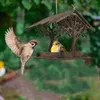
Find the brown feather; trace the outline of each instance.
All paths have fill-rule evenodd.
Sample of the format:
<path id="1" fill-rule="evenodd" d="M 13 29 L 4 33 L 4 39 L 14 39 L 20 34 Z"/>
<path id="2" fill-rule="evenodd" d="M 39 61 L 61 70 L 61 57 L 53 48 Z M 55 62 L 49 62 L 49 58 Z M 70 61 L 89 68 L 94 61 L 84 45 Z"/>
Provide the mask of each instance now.
<path id="1" fill-rule="evenodd" d="M 22 47 L 22 43 L 18 40 L 14 33 L 13 28 L 10 28 L 6 31 L 5 38 L 6 43 L 8 46 L 13 52 L 14 53 L 19 56 L 20 55 L 20 51 Z"/>

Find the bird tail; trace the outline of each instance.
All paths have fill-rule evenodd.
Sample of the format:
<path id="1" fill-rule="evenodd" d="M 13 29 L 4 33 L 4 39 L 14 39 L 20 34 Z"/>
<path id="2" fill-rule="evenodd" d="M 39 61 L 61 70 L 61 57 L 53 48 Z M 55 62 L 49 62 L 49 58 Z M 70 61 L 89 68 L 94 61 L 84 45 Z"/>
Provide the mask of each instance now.
<path id="1" fill-rule="evenodd" d="M 25 63 L 22 63 L 21 68 L 21 73 L 23 76 L 24 73 Z"/>

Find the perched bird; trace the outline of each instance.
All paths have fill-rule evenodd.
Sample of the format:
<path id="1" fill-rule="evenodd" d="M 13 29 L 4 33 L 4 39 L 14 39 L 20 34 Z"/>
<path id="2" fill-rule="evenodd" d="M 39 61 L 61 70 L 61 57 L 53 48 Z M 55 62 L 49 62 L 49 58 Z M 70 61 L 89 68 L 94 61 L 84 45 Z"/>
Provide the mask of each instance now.
<path id="1" fill-rule="evenodd" d="M 67 52 L 65 48 L 60 42 L 56 41 L 54 41 L 51 48 L 51 52 L 62 52 L 66 53 Z"/>
<path id="2" fill-rule="evenodd" d="M 0 61 L 0 76 L 1 78 L 4 74 L 5 76 L 6 70 L 4 66 L 4 62 L 2 61 Z"/>
<path id="3" fill-rule="evenodd" d="M 25 44 L 19 41 L 14 33 L 13 28 L 10 28 L 6 31 L 5 38 L 6 43 L 8 46 L 12 51 L 14 53 L 18 56 L 20 57 L 21 63 L 21 72 L 22 76 L 24 72 L 24 68 L 25 64 L 31 56 L 34 50 L 34 48 L 37 44 L 37 41 L 36 40 L 32 40 Z"/>

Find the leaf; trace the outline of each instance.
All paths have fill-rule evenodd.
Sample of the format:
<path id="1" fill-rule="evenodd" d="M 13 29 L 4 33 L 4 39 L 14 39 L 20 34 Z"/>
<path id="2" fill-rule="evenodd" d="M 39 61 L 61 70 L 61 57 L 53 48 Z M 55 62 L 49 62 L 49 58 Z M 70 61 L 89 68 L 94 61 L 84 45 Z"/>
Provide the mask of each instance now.
<path id="1" fill-rule="evenodd" d="M 5 40 L 4 42 L 4 37 L 1 37 L 0 35 L 0 52 L 4 50 L 5 50 L 6 45 L 4 44 Z"/>
<path id="2" fill-rule="evenodd" d="M 27 100 L 19 96 L 17 99 L 18 100 Z"/>
<path id="3" fill-rule="evenodd" d="M 5 0 L 0 0 L 0 2 L 2 6 L 6 6 Z"/>
<path id="4" fill-rule="evenodd" d="M 17 29 L 17 33 L 20 35 L 24 34 L 23 33 L 23 27 L 24 27 L 23 23 L 17 23 L 17 27 L 16 27 Z"/>
<path id="5" fill-rule="evenodd" d="M 58 4 L 60 4 L 62 1 L 63 0 L 58 0 Z"/>
<path id="6" fill-rule="evenodd" d="M 49 27 L 50 27 L 51 30 L 53 27 L 53 26 L 51 22 Z"/>
<path id="7" fill-rule="evenodd" d="M 14 3 L 15 5 L 15 0 L 0 0 L 1 5 L 5 7 Z"/>
<path id="8" fill-rule="evenodd" d="M 32 5 L 32 3 L 28 0 L 22 0 L 22 3 L 24 7 L 28 10 L 31 9 Z"/>
<path id="9" fill-rule="evenodd" d="M 38 5 L 40 2 L 40 0 L 32 0 Z"/>
<path id="10" fill-rule="evenodd" d="M 52 6 L 50 2 L 49 4 L 48 1 L 42 1 L 42 3 L 46 5 L 49 10 L 51 10 Z"/>

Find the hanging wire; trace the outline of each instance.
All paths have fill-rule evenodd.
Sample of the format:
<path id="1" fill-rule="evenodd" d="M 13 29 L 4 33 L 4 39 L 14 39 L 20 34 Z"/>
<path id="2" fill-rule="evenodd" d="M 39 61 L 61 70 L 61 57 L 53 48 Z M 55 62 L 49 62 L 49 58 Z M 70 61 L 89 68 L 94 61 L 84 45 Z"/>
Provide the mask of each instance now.
<path id="1" fill-rule="evenodd" d="M 58 12 L 58 7 L 57 9 L 58 4 L 57 6 L 58 0 L 56 0 L 56 15 Z"/>

